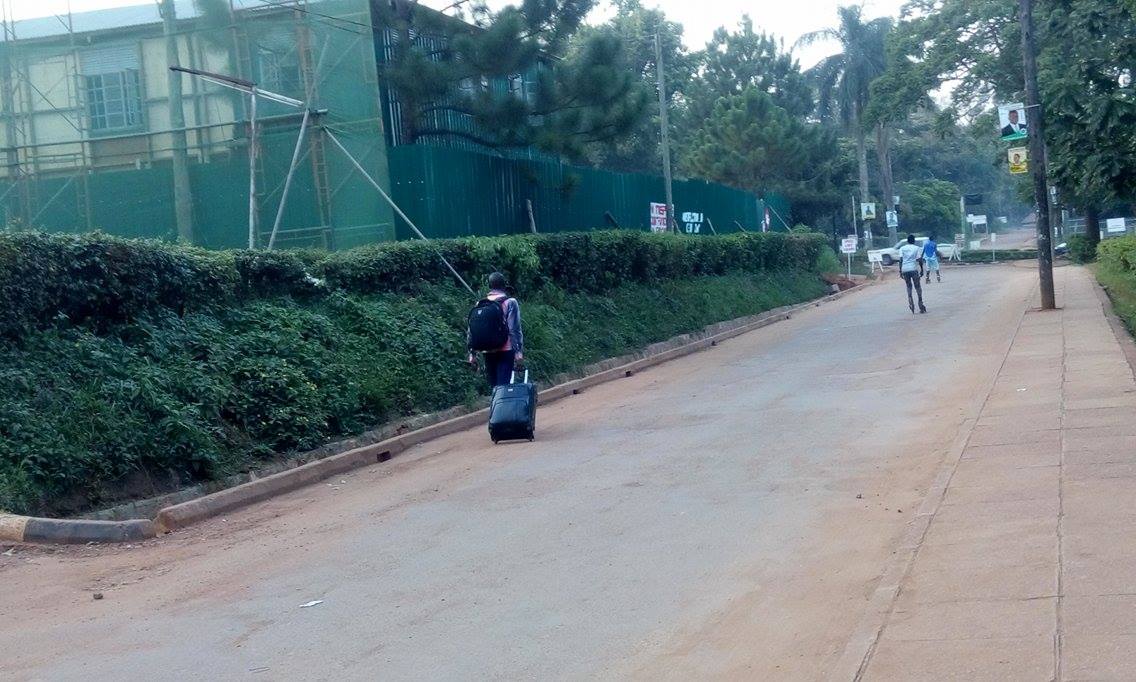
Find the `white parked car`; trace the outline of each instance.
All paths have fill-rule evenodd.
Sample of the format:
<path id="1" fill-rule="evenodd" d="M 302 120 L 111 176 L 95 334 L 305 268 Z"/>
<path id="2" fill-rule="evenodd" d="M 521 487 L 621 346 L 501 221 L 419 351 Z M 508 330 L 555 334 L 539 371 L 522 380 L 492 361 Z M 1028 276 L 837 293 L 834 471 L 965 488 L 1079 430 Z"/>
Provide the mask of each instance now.
<path id="1" fill-rule="evenodd" d="M 868 251 L 869 258 L 875 254 L 879 254 L 881 262 L 885 265 L 891 265 L 900 261 L 899 249 L 907 243 L 905 239 L 896 243 L 893 247 Z M 953 257 L 956 251 L 957 247 L 954 243 L 949 243 L 939 242 L 937 248 L 938 253 L 941 261 L 946 261 Z M 922 248 L 929 239 L 926 237 L 916 237 L 916 244 Z"/>

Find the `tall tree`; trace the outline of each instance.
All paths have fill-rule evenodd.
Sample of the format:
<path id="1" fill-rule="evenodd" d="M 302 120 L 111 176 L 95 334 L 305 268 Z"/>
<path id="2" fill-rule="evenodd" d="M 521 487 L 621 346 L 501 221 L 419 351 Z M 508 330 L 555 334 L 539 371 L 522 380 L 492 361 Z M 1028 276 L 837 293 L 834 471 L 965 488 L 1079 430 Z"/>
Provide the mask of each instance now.
<path id="1" fill-rule="evenodd" d="M 873 81 L 885 72 L 886 60 L 886 40 L 893 23 L 888 17 L 865 21 L 861 6 L 845 6 L 838 10 L 838 27 L 806 34 L 798 41 L 798 45 L 808 45 L 825 40 L 839 41 L 841 48 L 840 52 L 823 60 L 807 73 L 816 82 L 818 98 L 817 113 L 821 118 L 839 120 L 856 141 L 857 158 L 859 169 L 859 185 L 861 200 L 866 201 L 870 196 L 867 153 L 867 131 L 863 116 L 870 100 L 870 88 Z"/>
<path id="2" fill-rule="evenodd" d="M 623 44 L 613 36 L 597 35 L 580 43 L 571 42 L 596 0 L 531 0 L 493 12 L 481 4 L 473 4 L 467 22 L 419 6 L 418 0 L 372 0 L 373 11 L 381 24 L 392 27 L 393 44 L 380 70 L 380 77 L 395 94 L 400 108 L 399 143 L 413 143 L 425 138 L 461 138 L 490 148 L 533 147 L 578 158 L 589 143 L 617 138 L 634 127 L 646 110 L 650 95 L 630 70 Z"/>
<path id="3" fill-rule="evenodd" d="M 787 196 L 794 206 L 794 221 L 810 221 L 831 213 L 843 204 L 843 193 L 850 169 L 834 133 L 826 127 L 807 123 L 776 105 L 770 95 L 751 87 L 741 94 L 719 99 L 713 111 L 700 130 L 694 133 L 681 159 L 681 167 L 690 174 L 758 193 L 772 190 Z"/>
<path id="4" fill-rule="evenodd" d="M 660 9 L 643 7 L 641 0 L 615 0 L 615 14 L 607 21 L 596 26 L 585 26 L 573 39 L 575 44 L 582 44 L 599 36 L 619 41 L 625 51 L 627 68 L 644 87 L 653 91 L 656 78 L 656 58 L 654 43 L 656 32 L 660 35 L 666 81 L 668 104 L 679 115 L 684 93 L 688 88 L 697 68 L 696 58 L 682 44 L 683 28 L 681 24 L 668 20 Z M 625 135 L 588 146 L 587 160 L 594 165 L 616 170 L 658 174 L 662 172 L 660 147 L 660 128 L 657 106 L 649 106 L 645 115 Z M 680 140 L 679 123 L 673 116 L 670 127 L 672 140 Z"/>
<path id="5" fill-rule="evenodd" d="M 1036 6 L 1041 92 L 1047 119 L 1048 160 L 1053 179 L 1064 195 L 1088 214 L 1096 214 L 1111 202 L 1136 200 L 1136 143 L 1131 78 L 1136 59 L 1135 30 L 1132 7 L 1109 0 L 1049 0 Z M 956 82 L 952 97 L 964 114 L 973 117 L 988 109 L 992 101 L 1012 101 L 1020 99 L 1023 87 L 1020 28 L 1015 4 L 994 0 L 911 0 L 904 11 L 913 18 L 899 28 L 906 36 L 906 58 L 922 70 L 921 84 L 931 89 L 944 82 Z M 988 135 L 996 137 L 996 129 L 990 123 Z"/>
<path id="6" fill-rule="evenodd" d="M 718 98 L 741 94 L 751 88 L 769 94 L 775 104 L 793 116 L 805 117 L 812 113 L 814 106 L 812 90 L 797 61 L 778 39 L 764 33 L 755 32 L 752 19 L 747 14 L 732 33 L 724 27 L 718 28 L 710 41 L 699 55 L 700 69 L 696 88 L 689 93 L 692 100 L 700 100 L 708 113 Z"/>
<path id="7" fill-rule="evenodd" d="M 1136 199 L 1136 104 L 1132 87 L 1132 69 L 1136 62 L 1136 18 L 1125 7 L 1102 0 L 1073 0 L 1055 4 L 1048 13 L 1047 32 L 1050 40 L 1060 42 L 1062 49 L 1045 50 L 1040 59 L 1044 99 L 1046 103 L 1048 139 L 1053 180 L 1085 211 L 1087 236 L 1095 242 L 1100 239 L 1097 216 L 1113 202 Z"/>

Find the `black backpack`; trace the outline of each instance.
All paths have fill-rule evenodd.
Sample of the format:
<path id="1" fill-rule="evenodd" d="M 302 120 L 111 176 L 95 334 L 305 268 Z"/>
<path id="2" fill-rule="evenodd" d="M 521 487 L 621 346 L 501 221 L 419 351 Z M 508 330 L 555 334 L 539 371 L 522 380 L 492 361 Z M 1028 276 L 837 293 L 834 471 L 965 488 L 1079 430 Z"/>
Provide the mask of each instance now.
<path id="1" fill-rule="evenodd" d="M 503 307 L 503 301 L 495 301 L 487 298 L 479 301 L 470 312 L 468 317 L 469 343 L 471 350 L 488 352 L 500 350 L 507 342 L 509 338 L 509 331 Z"/>

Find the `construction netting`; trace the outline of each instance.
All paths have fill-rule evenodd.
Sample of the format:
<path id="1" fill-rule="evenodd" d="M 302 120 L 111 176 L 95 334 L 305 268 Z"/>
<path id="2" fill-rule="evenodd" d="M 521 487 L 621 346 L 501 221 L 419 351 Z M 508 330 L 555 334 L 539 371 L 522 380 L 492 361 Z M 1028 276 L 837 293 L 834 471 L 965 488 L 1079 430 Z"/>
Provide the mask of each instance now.
<path id="1" fill-rule="evenodd" d="M 160 6 L 149 5 L 15 22 L 5 20 L 0 55 L 3 166 L 0 170 L 0 215 L 10 228 L 30 227 L 73 232 L 96 230 L 133 237 L 185 238 L 212 248 L 247 246 L 250 240 L 263 247 L 276 226 L 278 246 L 341 248 L 395 237 L 391 211 L 356 166 L 326 139 L 330 128 L 374 179 L 388 182 L 374 44 L 367 0 L 231 3 L 221 0 L 213 3 L 175 2 L 176 18 L 164 22 Z M 250 212 L 250 123 L 253 113 L 249 94 L 194 75 L 169 73 L 173 64 L 190 70 L 220 74 L 305 103 L 300 108 L 259 96 L 256 107 L 255 199 Z M 311 111 L 309 131 L 296 149 L 304 107 Z M 181 179 L 176 171 L 179 153 L 184 154 Z M 289 189 L 283 212 L 280 207 L 286 183 Z M 177 199 L 189 202 L 179 215 Z"/>

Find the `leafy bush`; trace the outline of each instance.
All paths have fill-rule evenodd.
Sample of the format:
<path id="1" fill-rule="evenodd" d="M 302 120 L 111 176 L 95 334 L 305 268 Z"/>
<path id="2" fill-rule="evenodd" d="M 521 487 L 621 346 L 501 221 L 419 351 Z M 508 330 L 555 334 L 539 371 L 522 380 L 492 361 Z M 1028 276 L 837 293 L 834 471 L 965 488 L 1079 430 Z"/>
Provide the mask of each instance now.
<path id="1" fill-rule="evenodd" d="M 1136 236 L 1126 236 L 1104 240 L 1097 246 L 1097 256 L 1102 267 L 1108 268 L 1119 274 L 1131 275 L 1136 272 Z"/>
<path id="2" fill-rule="evenodd" d="M 1068 255 L 1072 262 L 1082 264 L 1094 261 L 1096 258 L 1096 245 L 1085 235 L 1076 234 L 1070 236 L 1067 240 Z"/>
<path id="3" fill-rule="evenodd" d="M 0 313 L 0 386 L 0 509 L 29 513 L 69 513 L 134 495 L 147 495 L 245 470 L 266 459 L 358 432 L 399 416 L 471 402 L 485 392 L 484 381 L 464 364 L 464 324 L 471 297 L 453 283 L 425 243 L 395 243 L 337 254 L 211 252 L 97 237 L 0 236 L 0 290 L 13 304 Z M 463 275 L 473 279 L 500 268 L 522 289 L 529 360 L 540 380 L 718 321 L 812 298 L 824 292 L 815 268 L 825 248 L 819 238 L 780 236 L 680 237 L 627 232 L 592 233 L 438 242 Z M 315 286 L 309 275 L 327 280 Z"/>
<path id="4" fill-rule="evenodd" d="M 826 274 L 831 274 L 844 272 L 845 268 L 840 259 L 832 249 L 826 246 L 821 251 L 816 264 L 816 268 L 819 273 Z M 860 254 L 857 254 L 858 259 Z"/>
<path id="5" fill-rule="evenodd" d="M 452 276 L 437 259 L 440 251 L 466 280 L 476 287 L 491 271 L 503 271 L 520 293 L 534 292 L 550 282 L 570 291 L 598 292 L 627 283 L 647 283 L 694 276 L 742 272 L 756 273 L 776 269 L 812 269 L 824 243 L 818 235 L 742 234 L 721 237 L 660 235 L 630 231 L 598 231 L 594 232 L 467 239 L 386 243 L 332 254 L 231 251 L 213 252 L 152 241 L 132 241 L 95 234 L 80 236 L 16 233 L 0 235 L 0 295 L 6 304 L 0 312 L 0 336 L 16 338 L 32 330 L 54 326 L 87 325 L 98 331 L 162 310 L 184 314 L 239 300 L 285 296 L 306 297 L 322 293 L 314 281 L 324 279 L 328 290 L 340 289 L 355 293 L 412 292 L 425 283 L 450 282 Z"/>

